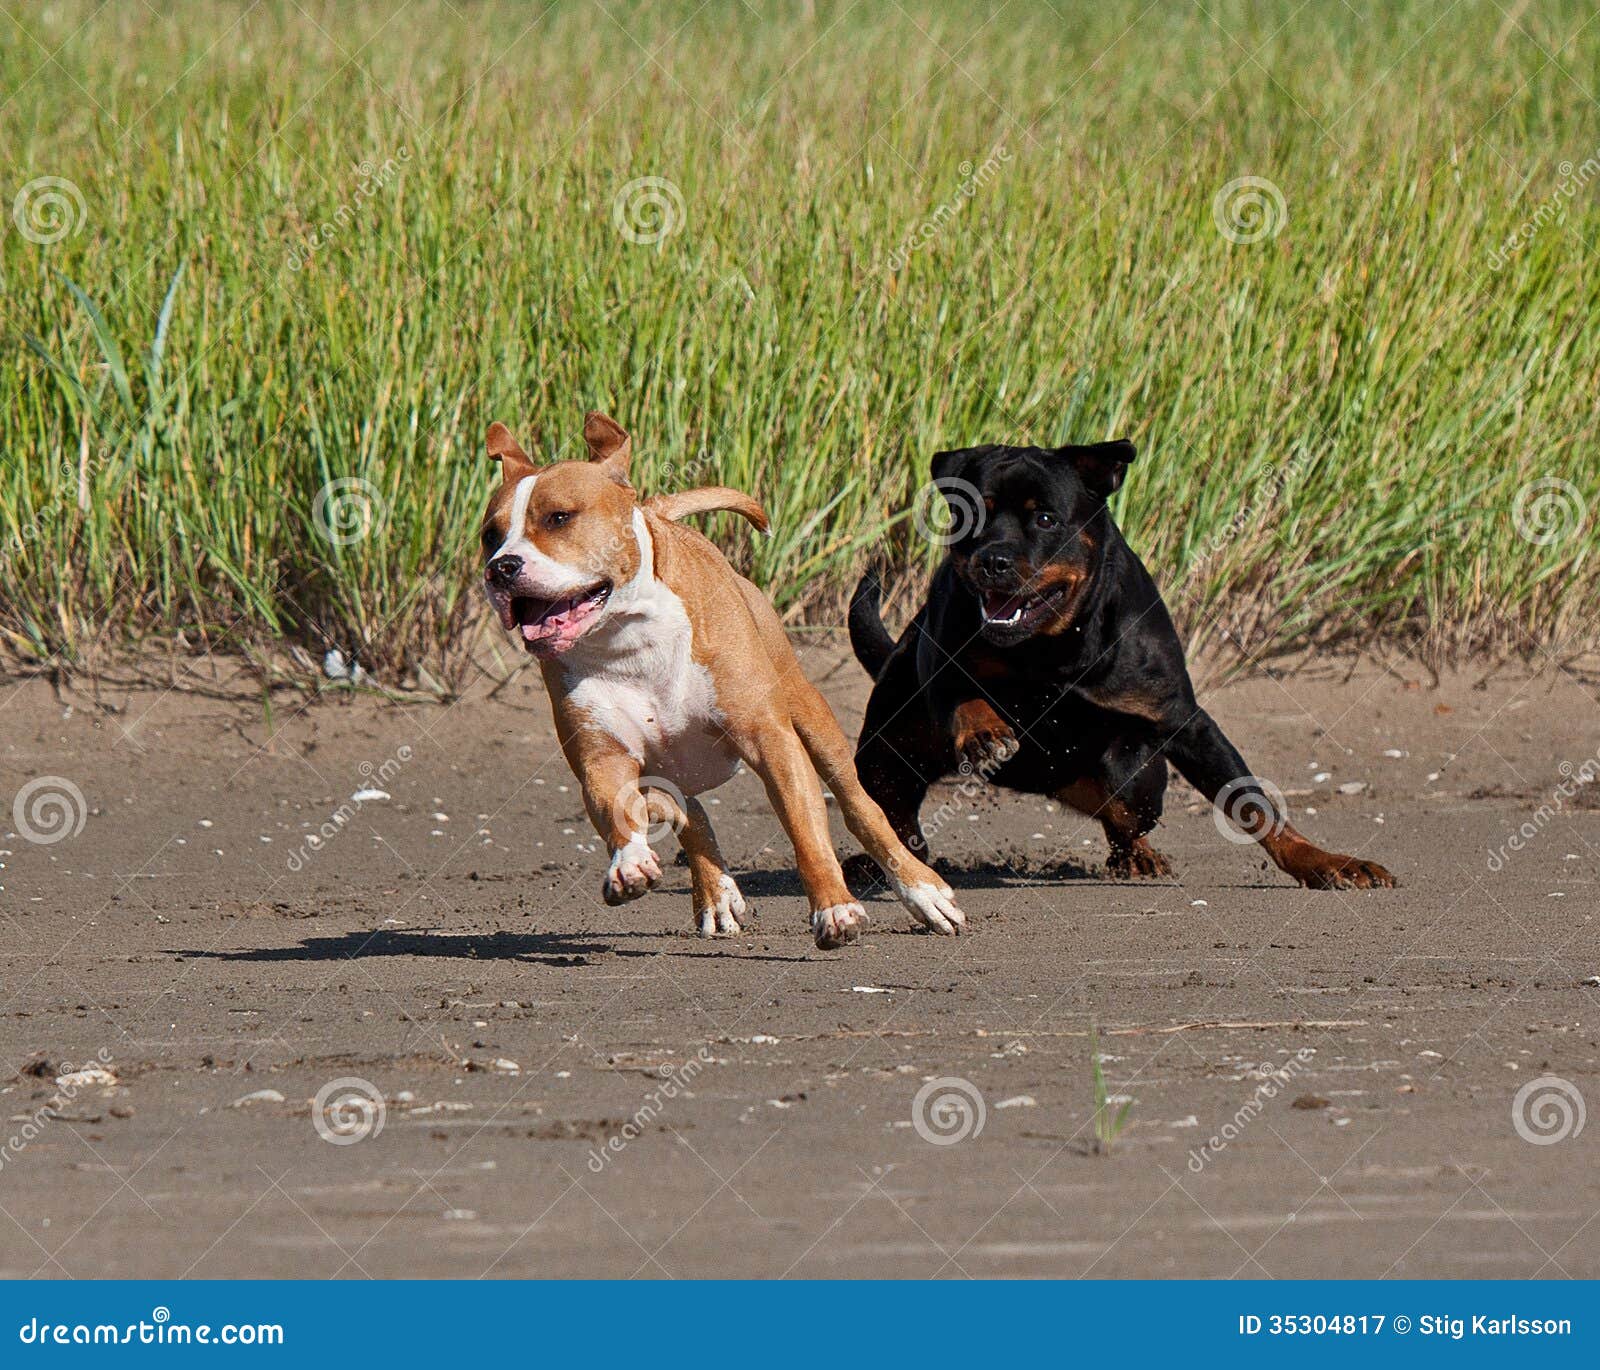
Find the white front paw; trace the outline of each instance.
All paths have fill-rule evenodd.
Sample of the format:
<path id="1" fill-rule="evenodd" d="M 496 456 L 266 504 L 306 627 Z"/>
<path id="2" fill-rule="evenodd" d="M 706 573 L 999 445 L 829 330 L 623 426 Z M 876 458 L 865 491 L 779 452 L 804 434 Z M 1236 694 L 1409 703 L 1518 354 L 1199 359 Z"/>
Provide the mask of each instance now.
<path id="1" fill-rule="evenodd" d="M 833 949 L 857 940 L 869 918 L 861 904 L 852 902 L 813 910 L 811 916 L 815 945 L 823 949 Z"/>
<path id="2" fill-rule="evenodd" d="M 743 930 L 739 920 L 745 916 L 747 905 L 731 875 L 724 873 L 719 876 L 717 893 L 711 902 L 697 910 L 699 935 L 705 938 L 720 934 L 736 934 Z"/>
<path id="3" fill-rule="evenodd" d="M 639 897 L 648 892 L 661 878 L 662 870 L 658 859 L 643 835 L 633 835 L 628 842 L 613 853 L 611 863 L 602 885 L 602 896 L 607 904 L 617 905 Z"/>
<path id="4" fill-rule="evenodd" d="M 896 895 L 919 923 L 942 935 L 958 935 L 965 926 L 965 916 L 956 905 L 952 891 L 949 886 L 921 883 L 908 885 L 895 881 Z"/>

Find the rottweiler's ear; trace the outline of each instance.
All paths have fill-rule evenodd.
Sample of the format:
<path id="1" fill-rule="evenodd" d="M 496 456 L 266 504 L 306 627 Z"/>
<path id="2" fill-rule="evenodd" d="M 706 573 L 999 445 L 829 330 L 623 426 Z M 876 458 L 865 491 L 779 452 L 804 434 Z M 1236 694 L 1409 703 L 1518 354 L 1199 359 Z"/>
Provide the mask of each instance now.
<path id="1" fill-rule="evenodd" d="M 1070 461 L 1088 489 L 1102 499 L 1107 499 L 1120 488 L 1128 465 L 1136 458 L 1136 447 L 1128 440 L 1114 440 L 1108 442 L 1079 446 L 1065 446 L 1055 449 L 1055 455 Z"/>
<path id="2" fill-rule="evenodd" d="M 623 484 L 627 484 L 628 466 L 631 453 L 631 439 L 628 433 L 610 417 L 598 412 L 590 412 L 585 418 L 584 435 L 591 461 L 603 464 L 607 469 L 607 473 Z"/>
<path id="3" fill-rule="evenodd" d="M 944 451 L 934 454 L 931 465 L 931 472 L 934 482 L 940 484 L 947 481 L 963 479 L 977 449 L 968 448 Z"/>
<path id="4" fill-rule="evenodd" d="M 496 421 L 490 424 L 486 437 L 486 447 L 489 458 L 501 462 L 503 478 L 508 481 L 518 480 L 534 471 L 534 465 L 503 423 Z"/>

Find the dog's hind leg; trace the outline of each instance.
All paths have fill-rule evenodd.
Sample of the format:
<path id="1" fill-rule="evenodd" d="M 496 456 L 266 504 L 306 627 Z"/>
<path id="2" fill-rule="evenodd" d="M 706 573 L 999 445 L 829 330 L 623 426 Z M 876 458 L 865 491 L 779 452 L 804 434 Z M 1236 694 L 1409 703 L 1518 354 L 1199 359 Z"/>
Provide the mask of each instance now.
<path id="1" fill-rule="evenodd" d="M 814 687 L 803 681 L 792 692 L 791 709 L 795 727 L 812 762 L 837 799 L 848 830 L 890 879 L 896 895 L 919 923 L 940 934 L 958 934 L 966 923 L 949 886 L 916 854 L 893 821 L 863 786 L 850 746 L 828 704 Z M 902 818 L 914 832 L 925 851 L 916 815 L 927 786 L 925 781 Z"/>
<path id="2" fill-rule="evenodd" d="M 811 905 L 810 919 L 816 946 L 829 950 L 857 940 L 868 918 L 864 909 L 850 894 L 832 846 L 821 786 L 796 729 L 785 720 L 771 722 L 738 741 L 742 758 L 763 780 L 768 798 L 794 848 L 797 868 Z"/>
<path id="3" fill-rule="evenodd" d="M 1149 749 L 1128 757 L 1109 757 L 1106 773 L 1074 782 L 1057 793 L 1058 800 L 1100 822 L 1108 843 L 1107 871 L 1113 878 L 1166 877 L 1172 874 L 1169 860 L 1149 844 L 1146 835 L 1159 821 L 1166 783 L 1166 761 Z"/>
<path id="4" fill-rule="evenodd" d="M 892 660 L 870 696 L 854 760 L 854 771 L 867 795 L 881 810 L 901 844 L 924 862 L 931 858 L 919 814 L 932 782 L 956 768 L 958 761 L 954 741 L 947 729 L 939 729 L 929 717 L 924 701 L 919 698 L 912 664 L 902 656 Z"/>
<path id="5" fill-rule="evenodd" d="M 740 933 L 747 906 L 722 856 L 707 814 L 699 800 L 692 797 L 685 800 L 682 826 L 678 832 L 679 841 L 688 860 L 698 932 L 703 937 Z"/>
<path id="6" fill-rule="evenodd" d="M 1259 842 L 1277 866 L 1305 887 L 1317 889 L 1384 888 L 1395 885 L 1394 875 L 1375 862 L 1322 849 L 1300 834 L 1287 820 L 1274 796 L 1248 769 L 1246 763 L 1209 714 L 1197 706 L 1172 729 L 1166 750 L 1176 768 L 1240 831 Z"/>

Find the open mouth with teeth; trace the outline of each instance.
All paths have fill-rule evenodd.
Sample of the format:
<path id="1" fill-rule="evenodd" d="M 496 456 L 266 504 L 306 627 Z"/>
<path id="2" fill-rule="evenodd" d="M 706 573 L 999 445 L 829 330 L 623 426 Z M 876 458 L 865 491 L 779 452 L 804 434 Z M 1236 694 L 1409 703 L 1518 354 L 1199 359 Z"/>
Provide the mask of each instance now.
<path id="1" fill-rule="evenodd" d="M 613 587 L 611 581 L 605 580 L 590 588 L 558 599 L 545 599 L 524 595 L 515 595 L 510 599 L 508 628 L 515 626 L 521 633 L 527 651 L 537 656 L 555 656 L 567 650 L 590 628 L 607 603 Z"/>
<path id="2" fill-rule="evenodd" d="M 1075 583 L 1071 582 L 1048 587 L 1037 593 L 1024 590 L 983 590 L 979 591 L 984 633 L 994 637 L 1014 638 L 1029 633 L 1061 611 L 1075 588 Z"/>

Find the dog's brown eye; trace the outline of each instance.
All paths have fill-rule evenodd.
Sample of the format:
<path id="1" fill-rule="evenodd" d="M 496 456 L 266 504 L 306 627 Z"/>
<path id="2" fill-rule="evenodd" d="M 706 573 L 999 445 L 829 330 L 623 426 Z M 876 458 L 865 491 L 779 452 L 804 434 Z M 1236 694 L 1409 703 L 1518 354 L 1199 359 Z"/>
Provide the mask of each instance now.
<path id="1" fill-rule="evenodd" d="M 546 529 L 558 529 L 566 525 L 574 517 L 570 511 L 553 511 L 545 515 L 543 522 Z"/>
<path id="2" fill-rule="evenodd" d="M 1059 518 L 1053 513 L 1046 511 L 1039 511 L 1035 517 L 1035 526 L 1042 530 L 1051 530 L 1059 527 Z"/>

